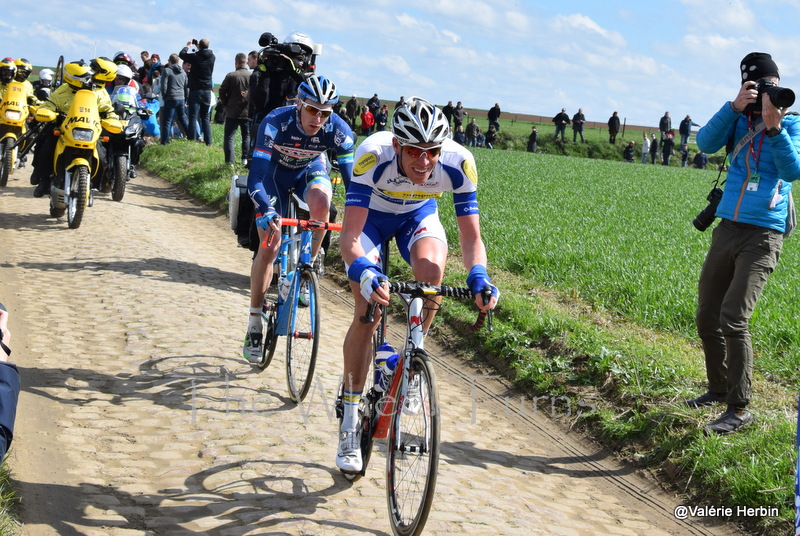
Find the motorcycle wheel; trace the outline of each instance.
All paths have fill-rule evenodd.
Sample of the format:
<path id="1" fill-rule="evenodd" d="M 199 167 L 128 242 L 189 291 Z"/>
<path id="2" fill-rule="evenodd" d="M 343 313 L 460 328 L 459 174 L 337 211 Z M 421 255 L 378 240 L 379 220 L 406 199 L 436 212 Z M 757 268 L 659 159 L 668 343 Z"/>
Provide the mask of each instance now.
<path id="1" fill-rule="evenodd" d="M 6 187 L 8 180 L 10 171 L 13 165 L 13 152 L 11 148 L 14 140 L 8 139 L 0 143 L 0 157 L 2 161 L 0 163 L 0 187 Z"/>
<path id="2" fill-rule="evenodd" d="M 67 210 L 68 225 L 70 229 L 76 229 L 80 226 L 84 212 L 88 204 L 89 190 L 89 169 L 85 166 L 77 166 L 73 174 L 73 178 L 71 188 L 69 194 Z"/>
<path id="3" fill-rule="evenodd" d="M 64 216 L 66 209 L 67 208 L 60 208 L 54 207 L 51 203 L 50 208 L 50 216 L 54 218 L 59 218 Z"/>
<path id="4" fill-rule="evenodd" d="M 115 155 L 114 158 L 112 199 L 118 202 L 122 200 L 125 193 L 126 186 L 128 175 L 128 159 L 127 155 L 122 154 L 120 155 Z"/>

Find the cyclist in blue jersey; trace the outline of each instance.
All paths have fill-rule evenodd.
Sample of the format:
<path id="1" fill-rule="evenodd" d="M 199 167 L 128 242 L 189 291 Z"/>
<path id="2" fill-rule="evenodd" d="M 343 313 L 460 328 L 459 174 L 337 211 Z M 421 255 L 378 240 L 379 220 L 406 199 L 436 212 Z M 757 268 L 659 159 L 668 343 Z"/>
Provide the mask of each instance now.
<path id="1" fill-rule="evenodd" d="M 463 264 L 470 271 L 466 282 L 476 295 L 476 303 L 482 311 L 495 308 L 499 294 L 490 281 L 486 270 L 487 256 L 481 237 L 476 193 L 477 173 L 474 158 L 470 151 L 449 138 L 449 125 L 441 110 L 424 99 L 413 97 L 393 112 L 391 131 L 379 132 L 367 138 L 357 149 L 353 180 L 347 192 L 340 248 L 347 267 L 355 302 L 353 319 L 344 341 L 344 413 L 336 464 L 344 472 L 359 472 L 362 466 L 358 420 L 358 407 L 372 355 L 372 339 L 380 314 L 372 324 L 363 324 L 360 320 L 371 300 L 383 305 L 388 304 L 389 295 L 381 269 L 382 244 L 394 237 L 401 256 L 411 266 L 415 280 L 441 285 L 448 251 L 445 232 L 438 216 L 437 199 L 446 191 L 453 191 Z M 492 290 L 492 298 L 485 304 L 479 294 L 487 284 Z M 427 311 L 422 328 L 427 333 L 436 311 Z"/>
<path id="2" fill-rule="evenodd" d="M 340 100 L 335 84 L 323 76 L 311 76 L 299 86 L 297 105 L 276 108 L 266 116 L 259 126 L 248 178 L 248 190 L 254 204 L 260 244 L 251 267 L 251 293 L 249 321 L 242 354 L 250 362 L 259 361 L 262 351 L 262 324 L 261 313 L 264 295 L 272 278 L 273 266 L 280 247 L 280 216 L 286 213 L 290 188 L 308 204 L 311 220 L 327 221 L 332 193 L 325 152 L 330 148 L 335 149 L 343 180 L 346 186 L 350 182 L 353 168 L 354 137 L 350 128 L 331 108 Z M 312 258 L 316 259 L 326 230 L 315 231 L 312 243 Z M 264 249 L 263 244 L 269 233 L 275 233 L 276 238 Z"/>

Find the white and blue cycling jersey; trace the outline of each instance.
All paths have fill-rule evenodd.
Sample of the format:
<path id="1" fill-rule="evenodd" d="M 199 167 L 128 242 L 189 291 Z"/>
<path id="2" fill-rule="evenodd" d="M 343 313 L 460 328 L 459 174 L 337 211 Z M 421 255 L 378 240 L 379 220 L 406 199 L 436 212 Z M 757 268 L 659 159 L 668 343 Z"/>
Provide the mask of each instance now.
<path id="1" fill-rule="evenodd" d="M 266 116 L 259 126 L 248 177 L 248 190 L 255 207 L 255 213 L 263 213 L 271 206 L 282 216 L 287 206 L 288 192 L 292 187 L 300 197 L 304 197 L 305 190 L 310 184 L 325 183 L 330 187 L 325 152 L 330 148 L 336 150 L 337 158 L 344 183 L 348 184 L 352 178 L 354 141 L 351 129 L 337 114 L 332 114 L 315 135 L 308 136 L 299 124 L 295 105 L 275 109 Z"/>
<path id="2" fill-rule="evenodd" d="M 477 171 L 472 153 L 461 145 L 448 139 L 443 142 L 439 159 L 430 176 L 422 185 L 415 184 L 402 173 L 397 156 L 392 144 L 393 134 L 386 130 L 370 136 L 356 149 L 356 162 L 352 181 L 346 195 L 346 207 L 355 206 L 369 209 L 360 241 L 368 259 L 378 263 L 381 256 L 382 243 L 394 237 L 402 257 L 410 263 L 410 249 L 416 241 L 425 237 L 434 237 L 447 244 L 444 230 L 439 220 L 437 200 L 445 191 L 452 191 L 456 216 L 477 215 Z"/>

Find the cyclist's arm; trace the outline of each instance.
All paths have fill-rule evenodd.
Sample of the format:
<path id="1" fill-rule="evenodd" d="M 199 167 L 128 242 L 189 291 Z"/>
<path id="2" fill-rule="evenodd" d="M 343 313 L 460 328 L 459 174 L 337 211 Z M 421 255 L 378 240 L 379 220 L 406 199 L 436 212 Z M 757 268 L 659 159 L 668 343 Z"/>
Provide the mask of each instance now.
<path id="1" fill-rule="evenodd" d="M 375 265 L 370 266 L 370 261 L 366 259 L 364 250 L 361 244 L 360 239 L 369 212 L 368 208 L 350 205 L 346 207 L 340 238 L 340 250 L 348 268 L 348 275 L 351 281 L 358 285 L 361 283 L 357 279 L 361 274 L 351 274 L 349 268 L 355 264 L 380 272 L 379 266 Z M 388 304 L 389 298 L 388 288 L 383 284 L 372 291 L 371 299 L 383 305 Z M 365 270 L 361 273 L 368 273 L 370 270 Z M 355 292 L 355 296 L 359 296 L 359 292 Z"/>
<path id="2" fill-rule="evenodd" d="M 485 247 L 481 237 L 479 218 L 478 214 L 470 214 L 457 217 L 457 223 L 463 263 L 465 267 L 468 271 L 477 265 L 485 267 L 487 264 L 487 257 Z M 484 304 L 482 296 L 478 295 L 474 297 L 476 305 L 482 310 L 486 310 L 493 309 L 497 303 L 497 299 L 494 295 L 487 304 Z"/>

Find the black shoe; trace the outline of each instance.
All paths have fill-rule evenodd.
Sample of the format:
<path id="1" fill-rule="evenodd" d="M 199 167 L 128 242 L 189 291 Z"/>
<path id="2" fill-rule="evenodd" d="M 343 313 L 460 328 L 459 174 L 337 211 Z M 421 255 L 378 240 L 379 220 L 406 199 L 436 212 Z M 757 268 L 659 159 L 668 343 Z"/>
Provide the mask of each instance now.
<path id="1" fill-rule="evenodd" d="M 45 194 L 49 192 L 50 186 L 47 181 L 39 181 L 33 193 L 33 197 L 39 198 L 43 197 Z"/>
<path id="2" fill-rule="evenodd" d="M 707 435 L 714 433 L 721 435 L 726 435 L 743 429 L 755 421 L 753 415 L 742 408 L 738 410 L 734 407 L 729 406 L 728 410 L 717 419 L 703 428 Z"/>
<path id="3" fill-rule="evenodd" d="M 727 393 L 713 393 L 709 391 L 698 397 L 685 401 L 688 407 L 695 408 L 710 406 L 716 403 L 721 403 L 726 401 Z"/>

